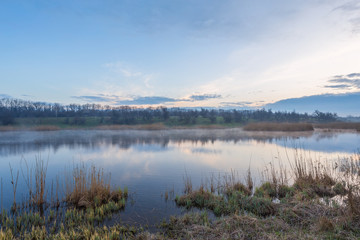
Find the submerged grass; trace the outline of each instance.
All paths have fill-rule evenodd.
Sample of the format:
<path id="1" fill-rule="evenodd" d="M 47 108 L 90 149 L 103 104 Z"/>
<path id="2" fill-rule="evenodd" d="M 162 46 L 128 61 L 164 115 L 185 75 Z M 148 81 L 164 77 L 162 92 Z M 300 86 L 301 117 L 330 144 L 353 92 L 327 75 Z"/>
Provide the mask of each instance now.
<path id="1" fill-rule="evenodd" d="M 26 171 L 21 169 L 22 174 L 29 189 L 28 201 L 21 204 L 16 204 L 16 192 L 19 174 L 19 170 L 15 176 L 10 164 L 10 169 L 12 180 L 14 199 L 14 203 L 10 212 L 3 210 L 0 214 L 0 239 L 83 239 L 86 235 L 85 239 L 121 239 L 127 236 L 134 236 L 135 230 L 126 227 L 116 226 L 108 229 L 111 232 L 105 231 L 106 227 L 102 224 L 106 219 L 111 218 L 112 214 L 125 208 L 128 192 L 128 188 L 111 190 L 110 185 L 110 175 L 104 173 L 103 169 L 98 168 L 93 165 L 88 169 L 85 164 L 74 165 L 70 175 L 65 175 L 65 195 L 62 201 L 65 205 L 60 206 L 59 193 L 59 178 L 57 178 L 56 197 L 55 201 L 52 196 L 50 203 L 47 194 L 47 186 L 46 182 L 47 168 L 47 163 L 39 157 L 37 157 L 34 166 L 29 166 L 25 160 Z"/>

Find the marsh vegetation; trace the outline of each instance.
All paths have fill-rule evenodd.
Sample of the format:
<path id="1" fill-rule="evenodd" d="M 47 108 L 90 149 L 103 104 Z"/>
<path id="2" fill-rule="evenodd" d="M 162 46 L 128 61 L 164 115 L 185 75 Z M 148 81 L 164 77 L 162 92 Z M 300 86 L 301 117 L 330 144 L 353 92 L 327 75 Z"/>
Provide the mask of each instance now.
<path id="1" fill-rule="evenodd" d="M 210 188 L 203 185 L 181 196 L 177 196 L 175 201 L 179 206 L 204 209 L 200 214 L 187 214 L 183 216 L 172 218 L 169 222 L 164 224 L 166 234 L 172 238 L 199 239 L 304 239 L 360 239 L 360 226 L 359 222 L 360 216 L 360 155 L 356 154 L 349 159 L 344 159 L 332 165 L 325 164 L 313 159 L 305 158 L 300 153 L 289 171 L 283 168 L 274 168 L 273 166 L 264 173 L 263 183 L 253 190 L 252 181 L 247 180 L 244 184 L 241 180 L 236 181 L 234 175 L 225 176 L 215 192 Z M 218 218 L 212 220 L 208 215 L 207 210 L 212 211 Z M 291 176 L 287 179 L 287 173 Z M 185 189 L 191 189 L 188 185 Z"/>
<path id="2" fill-rule="evenodd" d="M 11 212 L 3 210 L 0 219 L 0 239 L 161 239 L 279 239 L 307 238 L 312 239 L 358 239 L 360 235 L 360 184 L 360 154 L 355 154 L 347 159 L 341 159 L 337 162 L 325 163 L 318 159 L 308 158 L 300 149 L 295 152 L 296 160 L 288 170 L 282 165 L 269 165 L 263 170 L 262 184 L 254 185 L 250 169 L 242 179 L 236 171 L 217 176 L 212 175 L 198 187 L 192 186 L 191 178 L 185 174 L 183 193 L 175 197 L 176 204 L 187 209 L 198 208 L 201 212 L 191 212 L 172 217 L 158 224 L 157 232 L 149 232 L 141 227 L 133 227 L 115 223 L 111 225 L 104 224 L 105 220 L 111 218 L 112 214 L 124 208 L 128 194 L 128 189 L 109 190 L 110 176 L 94 166 L 88 168 L 82 164 L 74 166 L 72 170 L 72 181 L 66 183 L 65 208 L 55 204 L 45 208 L 45 213 L 38 210 L 45 203 L 41 201 L 32 202 L 32 209 L 21 208 L 19 203 Z M 44 162 L 40 162 L 36 167 L 35 175 L 41 178 L 46 170 Z M 39 185 L 41 191 L 41 181 L 35 181 Z M 42 193 L 35 190 L 37 196 Z M 210 211 L 217 217 L 211 217 Z M 33 197 L 38 200 L 43 198 Z"/>
<path id="3" fill-rule="evenodd" d="M 244 125 L 244 130 L 249 131 L 283 131 L 288 132 L 307 131 L 313 131 L 314 129 L 313 124 L 309 123 L 277 123 L 265 122 L 261 122 L 259 123 L 250 123 L 245 126 Z"/>
<path id="4" fill-rule="evenodd" d="M 51 198 L 47 198 L 48 191 L 46 179 L 47 169 L 47 162 L 37 157 L 35 166 L 29 166 L 26 162 L 26 169 L 22 173 L 29 192 L 28 198 L 21 202 L 16 202 L 16 194 L 19 172 L 18 170 L 14 181 L 13 169 L 10 164 L 10 169 L 12 178 L 14 201 L 10 211 L 2 208 L 0 216 L 0 239 L 76 239 L 81 237 L 87 239 L 91 237 L 108 237 L 112 240 L 115 235 L 124 235 L 135 232 L 135 228 L 119 227 L 113 227 L 109 226 L 109 232 L 103 223 L 106 219 L 110 219 L 112 214 L 124 209 L 128 195 L 128 188 L 111 190 L 110 183 L 111 178 L 109 174 L 105 174 L 104 170 L 93 165 L 89 167 L 84 164 L 73 165 L 71 170 L 65 173 L 64 181 L 62 184 L 57 176 L 56 189 L 51 186 Z M 2 197 L 5 193 L 1 192 Z"/>

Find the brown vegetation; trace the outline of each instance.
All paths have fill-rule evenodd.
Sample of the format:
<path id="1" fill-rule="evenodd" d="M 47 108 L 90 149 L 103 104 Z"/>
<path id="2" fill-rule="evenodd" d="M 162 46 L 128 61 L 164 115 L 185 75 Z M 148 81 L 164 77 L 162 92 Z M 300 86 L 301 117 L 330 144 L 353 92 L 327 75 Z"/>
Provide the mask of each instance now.
<path id="1" fill-rule="evenodd" d="M 153 124 L 147 124 L 129 125 L 104 125 L 95 127 L 95 129 L 102 130 L 164 130 L 168 128 L 162 123 L 155 123 Z"/>
<path id="2" fill-rule="evenodd" d="M 202 208 L 203 211 L 170 218 L 170 220 L 162 223 L 157 233 L 151 233 L 128 228 L 118 224 L 109 228 L 96 225 L 112 213 L 124 207 L 124 198 L 127 194 L 127 189 L 110 192 L 110 175 L 105 175 L 103 170 L 92 166 L 88 168 L 83 164 L 76 165 L 68 175 L 66 198 L 69 204 L 76 207 L 67 209 L 59 227 L 52 218 L 52 213 L 47 217 L 31 214 L 16 215 L 16 219 L 6 215 L 0 215 L 0 239 L 46 239 L 46 235 L 50 239 L 360 239 L 360 154 L 355 154 L 349 159 L 342 159 L 335 163 L 331 164 L 311 158 L 300 151 L 295 151 L 295 161 L 288 173 L 292 177 L 290 186 L 287 182 L 286 170 L 281 164 L 278 170 L 271 164 L 264 175 L 264 182 L 253 191 L 253 183 L 249 169 L 246 175 L 244 185 L 239 179 L 235 172 L 219 177 L 217 187 L 217 194 L 214 190 L 214 179 L 210 178 L 210 187 L 203 183 L 197 190 L 193 188 L 190 177 L 184 176 L 185 195 L 175 197 L 176 203 L 181 206 Z M 208 216 L 209 210 L 219 217 L 215 219 Z M 47 170 L 38 164 L 35 168 Z"/>
<path id="3" fill-rule="evenodd" d="M 29 129 L 29 130 L 38 131 L 56 131 L 61 129 L 60 127 L 51 125 L 44 125 L 42 126 L 37 126 Z"/>
<path id="4" fill-rule="evenodd" d="M 3 131 L 54 131 L 61 130 L 61 128 L 57 126 L 51 125 L 42 125 L 40 126 L 0 126 L 0 132 Z"/>
<path id="5" fill-rule="evenodd" d="M 89 168 L 86 167 L 84 163 L 74 166 L 71 174 L 66 173 L 67 176 L 65 184 L 66 188 L 66 192 L 65 201 L 77 207 L 86 207 L 84 208 L 99 206 L 108 202 L 112 200 L 116 202 L 120 200 L 124 196 L 122 195 L 127 193 L 121 191 L 111 191 L 110 186 L 110 175 L 105 175 L 103 169 L 98 169 L 93 165 Z"/>
<path id="6" fill-rule="evenodd" d="M 355 130 L 360 131 L 360 123 L 356 122 L 332 122 L 334 123 L 330 123 L 314 124 L 315 129 L 316 128 L 323 129 L 328 129 L 328 130 L 332 129 L 337 130 L 335 129 L 344 130 Z"/>
<path id="7" fill-rule="evenodd" d="M 258 123 L 250 123 L 246 125 L 243 129 L 247 131 L 283 131 L 287 132 L 294 131 L 313 131 L 314 129 L 311 123 L 278 123 L 264 122 L 260 122 Z"/>
<path id="8" fill-rule="evenodd" d="M 216 194 L 203 186 L 175 199 L 176 203 L 187 208 L 196 207 L 213 211 L 216 216 L 223 216 L 212 222 L 207 216 L 207 211 L 199 214 L 190 214 L 180 217 L 172 218 L 169 223 L 164 223 L 166 235 L 172 238 L 195 239 L 222 239 L 226 238 L 239 239 L 297 239 L 301 238 L 312 239 L 360 239 L 360 233 L 360 154 L 355 154 L 349 159 L 342 159 L 332 164 L 309 157 L 298 149 L 295 153 L 295 162 L 287 174 L 292 175 L 292 185 L 287 185 L 286 169 L 280 165 L 280 169 L 276 169 L 273 165 L 266 169 L 264 183 L 256 188 L 254 194 L 249 194 L 251 184 L 244 185 L 236 179 L 234 173 L 223 177 L 223 181 L 220 185 L 223 190 Z M 249 183 L 249 173 L 245 181 Z M 193 189 L 190 185 L 186 189 Z M 187 184 L 192 182 L 187 180 Z"/>

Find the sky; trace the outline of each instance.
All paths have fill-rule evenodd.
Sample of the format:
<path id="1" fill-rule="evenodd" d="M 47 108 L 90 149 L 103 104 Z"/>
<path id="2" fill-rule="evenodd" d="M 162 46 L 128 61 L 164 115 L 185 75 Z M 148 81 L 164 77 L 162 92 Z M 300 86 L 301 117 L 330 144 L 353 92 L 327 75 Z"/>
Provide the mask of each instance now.
<path id="1" fill-rule="evenodd" d="M 2 0 L 0 6 L 0 96 L 36 101 L 67 104 L 72 103 L 95 103 L 113 105 L 186 107 L 256 107 L 284 99 L 323 94 L 348 94 L 360 91 L 360 0 L 154 0 Z"/>

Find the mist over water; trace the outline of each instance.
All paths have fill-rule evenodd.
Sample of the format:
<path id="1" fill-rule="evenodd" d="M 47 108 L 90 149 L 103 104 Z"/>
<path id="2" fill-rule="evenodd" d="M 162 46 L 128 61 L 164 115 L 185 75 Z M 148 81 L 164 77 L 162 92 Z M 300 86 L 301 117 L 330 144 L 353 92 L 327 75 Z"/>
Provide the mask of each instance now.
<path id="1" fill-rule="evenodd" d="M 307 155 L 327 161 L 348 157 L 357 151 L 360 146 L 360 134 L 349 132 L 338 133 L 318 132 L 281 133 L 275 132 L 247 132 L 237 129 L 192 130 L 163 130 L 159 131 L 127 130 L 112 131 L 108 130 L 74 131 L 69 130 L 46 132 L 1 132 L 0 137 L 0 173 L 3 183 L 3 204 L 7 209 L 13 202 L 9 162 L 15 171 L 20 171 L 17 195 L 17 201 L 23 200 L 27 195 L 28 191 L 21 172 L 26 170 L 25 162 L 30 166 L 34 165 L 35 158 L 41 158 L 48 162 L 47 177 L 47 186 L 49 190 L 56 176 L 64 177 L 65 168 L 69 168 L 74 164 L 82 162 L 104 168 L 105 172 L 111 173 L 111 182 L 112 186 L 128 187 L 131 195 L 125 211 L 116 215 L 115 220 L 130 223 L 155 223 L 171 215 L 179 213 L 185 210 L 176 207 L 174 201 L 164 199 L 165 192 L 174 191 L 174 195 L 182 193 L 185 174 L 190 177 L 195 186 L 205 182 L 212 176 L 217 176 L 234 171 L 242 181 L 247 170 L 250 167 L 255 183 L 261 182 L 261 171 L 270 163 L 276 164 L 280 162 L 287 167 L 293 161 L 294 149 L 300 149 Z"/>

